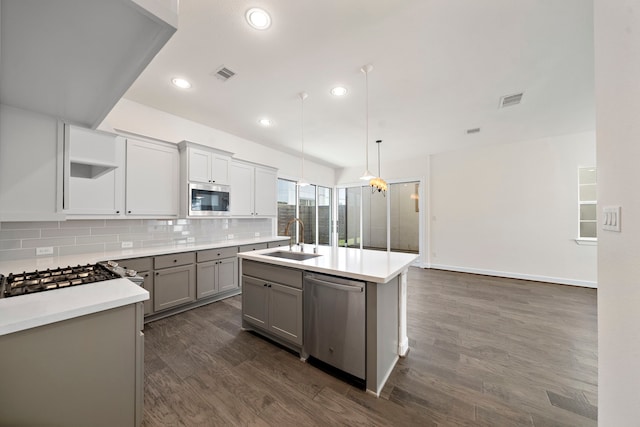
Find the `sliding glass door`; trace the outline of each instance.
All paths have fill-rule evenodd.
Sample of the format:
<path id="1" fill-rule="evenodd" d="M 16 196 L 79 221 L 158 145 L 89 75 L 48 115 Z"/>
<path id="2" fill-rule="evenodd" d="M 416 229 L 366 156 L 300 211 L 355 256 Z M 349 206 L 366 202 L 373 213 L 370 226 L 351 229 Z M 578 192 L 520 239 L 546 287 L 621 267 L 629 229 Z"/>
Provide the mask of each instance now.
<path id="1" fill-rule="evenodd" d="M 338 214 L 338 246 L 344 246 L 386 251 L 387 250 L 414 253 L 419 253 L 420 247 L 420 220 L 419 181 L 390 183 L 386 196 L 378 192 L 372 193 L 369 186 L 338 188 L 338 198 L 337 202 Z"/>

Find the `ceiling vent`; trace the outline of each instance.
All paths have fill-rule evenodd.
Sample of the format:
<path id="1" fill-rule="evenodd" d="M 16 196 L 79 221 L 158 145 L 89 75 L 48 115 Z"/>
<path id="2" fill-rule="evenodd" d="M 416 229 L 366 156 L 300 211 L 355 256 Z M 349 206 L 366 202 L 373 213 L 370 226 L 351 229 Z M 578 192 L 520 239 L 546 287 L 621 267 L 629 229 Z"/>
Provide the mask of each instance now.
<path id="1" fill-rule="evenodd" d="M 480 132 L 480 128 L 470 128 L 472 129 L 467 129 L 466 132 L 468 134 L 475 134 Z"/>
<path id="2" fill-rule="evenodd" d="M 519 94 L 507 95 L 500 98 L 500 103 L 499 107 L 502 108 L 515 105 L 520 104 L 523 96 L 523 93 L 517 93 Z"/>
<path id="3" fill-rule="evenodd" d="M 222 66 L 212 73 L 216 77 L 224 82 L 233 77 L 236 73 L 229 69 L 224 66 Z"/>

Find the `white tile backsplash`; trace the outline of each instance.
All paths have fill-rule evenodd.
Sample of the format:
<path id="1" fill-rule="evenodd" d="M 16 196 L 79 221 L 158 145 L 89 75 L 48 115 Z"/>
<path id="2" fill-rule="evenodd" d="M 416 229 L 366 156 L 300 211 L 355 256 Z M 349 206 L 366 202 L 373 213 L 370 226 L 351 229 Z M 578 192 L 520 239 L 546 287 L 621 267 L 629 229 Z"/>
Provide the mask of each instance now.
<path id="1" fill-rule="evenodd" d="M 265 218 L 218 218 L 212 219 L 147 220 L 137 219 L 105 220 L 73 220 L 58 222 L 0 222 L 0 260 L 13 260 L 35 258 L 35 248 L 53 246 L 55 254 L 67 255 L 115 250 L 120 249 L 122 240 L 133 242 L 134 247 L 146 247 L 170 245 L 177 243 L 186 243 L 187 237 L 194 238 L 196 243 L 212 243 L 226 241 L 229 234 L 233 234 L 234 239 L 252 239 L 258 231 L 262 237 L 272 236 L 272 223 L 275 219 Z"/>

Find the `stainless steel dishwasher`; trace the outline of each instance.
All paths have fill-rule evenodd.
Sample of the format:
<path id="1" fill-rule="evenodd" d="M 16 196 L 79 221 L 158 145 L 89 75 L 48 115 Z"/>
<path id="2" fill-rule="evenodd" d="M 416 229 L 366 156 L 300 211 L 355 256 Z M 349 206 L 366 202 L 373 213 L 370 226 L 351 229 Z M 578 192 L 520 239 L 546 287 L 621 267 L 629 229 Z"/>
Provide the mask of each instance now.
<path id="1" fill-rule="evenodd" d="M 364 282 L 315 273 L 305 273 L 304 284 L 304 352 L 310 356 L 361 379 L 365 380 L 366 353 L 366 283 Z"/>

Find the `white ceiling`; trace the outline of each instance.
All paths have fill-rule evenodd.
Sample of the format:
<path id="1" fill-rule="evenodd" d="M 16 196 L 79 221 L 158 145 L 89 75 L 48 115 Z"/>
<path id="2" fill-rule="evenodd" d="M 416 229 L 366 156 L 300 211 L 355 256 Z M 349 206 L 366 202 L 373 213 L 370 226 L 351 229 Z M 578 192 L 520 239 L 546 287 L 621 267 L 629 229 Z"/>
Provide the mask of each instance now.
<path id="1" fill-rule="evenodd" d="M 180 0 L 179 29 L 124 96 L 127 98 L 199 122 L 244 138 L 285 151 L 299 153 L 301 145 L 300 91 L 310 94 L 305 103 L 304 139 L 306 156 L 339 168 L 364 164 L 365 130 L 365 77 L 359 70 L 365 63 L 374 65 L 369 77 L 369 144 L 371 170 L 375 165 L 375 140 L 382 139 L 382 159 L 394 160 L 481 145 L 501 143 L 593 130 L 595 126 L 592 1 L 580 0 L 264 0 Z M 243 19 L 245 10 L 258 6 L 270 11 L 273 26 L 267 31 L 252 30 Z M 499 97 L 525 91 L 521 105 L 499 109 Z M 238 74 L 224 83 L 211 74 L 222 64 Z M 190 80 L 193 88 L 179 91 L 169 81 L 176 75 Z M 344 98 L 333 97 L 329 90 L 340 83 L 350 91 Z M 266 116 L 275 122 L 271 128 L 260 127 L 257 120 Z M 467 136 L 466 129 L 480 127 L 482 132 Z"/>

